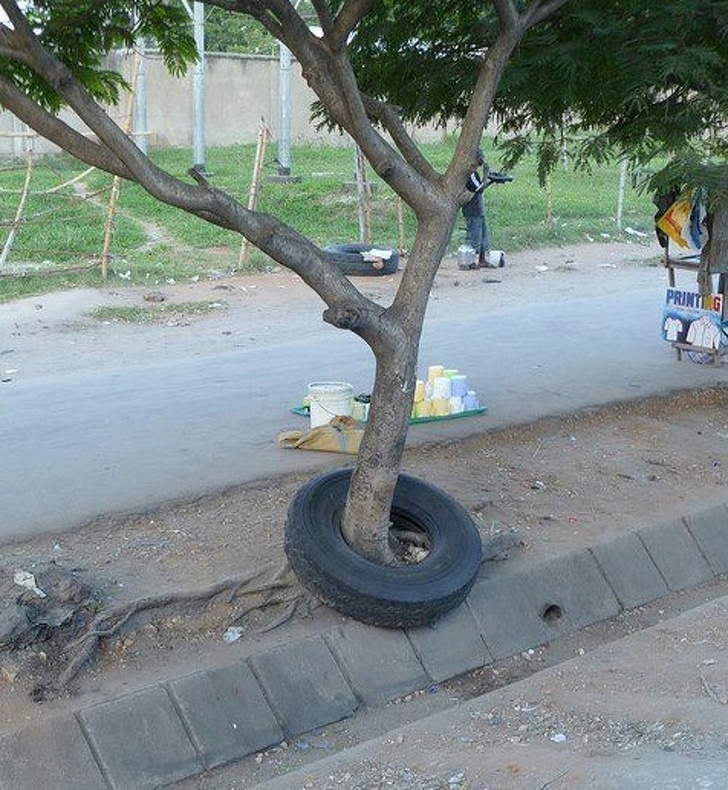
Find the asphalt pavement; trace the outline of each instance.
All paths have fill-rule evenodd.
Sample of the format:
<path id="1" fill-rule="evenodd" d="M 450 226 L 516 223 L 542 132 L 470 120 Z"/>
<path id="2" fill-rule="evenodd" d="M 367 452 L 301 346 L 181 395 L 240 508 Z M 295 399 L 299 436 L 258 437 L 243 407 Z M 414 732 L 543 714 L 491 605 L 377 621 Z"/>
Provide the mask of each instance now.
<path id="1" fill-rule="evenodd" d="M 278 432 L 304 425 L 290 410 L 297 384 L 304 395 L 306 382 L 313 380 L 350 381 L 358 391 L 367 391 L 373 379 L 373 359 L 363 341 L 322 325 L 319 335 L 205 357 L 184 357 L 152 364 L 18 381 L 0 391 L 0 541 L 74 528 L 102 514 L 137 513 L 157 505 L 288 472 L 320 468 L 325 462 L 319 454 L 282 451 L 277 445 Z M 660 337 L 661 304 L 653 287 L 604 296 L 512 306 L 499 312 L 439 315 L 426 323 L 419 356 L 424 372 L 431 363 L 464 370 L 488 411 L 484 417 L 414 426 L 409 433 L 408 444 L 424 443 L 621 400 L 645 397 L 683 388 L 727 383 L 728 367 L 676 362 L 675 354 Z"/>

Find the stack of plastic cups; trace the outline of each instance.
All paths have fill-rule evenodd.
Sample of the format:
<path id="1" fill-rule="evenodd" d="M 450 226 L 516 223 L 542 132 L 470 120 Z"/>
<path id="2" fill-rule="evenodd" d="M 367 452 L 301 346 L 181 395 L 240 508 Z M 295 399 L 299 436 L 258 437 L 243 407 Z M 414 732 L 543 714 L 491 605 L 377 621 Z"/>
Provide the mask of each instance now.
<path id="1" fill-rule="evenodd" d="M 451 388 L 451 394 L 449 402 L 450 414 L 456 414 L 464 411 L 464 397 L 467 392 L 467 376 L 460 375 L 456 370 L 450 378 Z"/>
<path id="2" fill-rule="evenodd" d="M 445 416 L 450 414 L 451 379 L 443 375 L 434 379 L 432 393 L 432 412 L 433 416 Z"/>
<path id="3" fill-rule="evenodd" d="M 417 380 L 415 388 L 414 400 L 412 412 L 412 416 L 415 418 L 429 417 L 431 414 L 431 403 L 426 397 L 426 383 L 421 380 Z"/>
<path id="4" fill-rule="evenodd" d="M 412 412 L 412 418 L 435 417 L 441 417 L 479 409 L 480 405 L 475 391 L 471 390 L 466 376 L 462 374 L 456 369 L 446 369 L 441 364 L 428 367 L 427 380 L 417 380 L 415 390 Z"/>

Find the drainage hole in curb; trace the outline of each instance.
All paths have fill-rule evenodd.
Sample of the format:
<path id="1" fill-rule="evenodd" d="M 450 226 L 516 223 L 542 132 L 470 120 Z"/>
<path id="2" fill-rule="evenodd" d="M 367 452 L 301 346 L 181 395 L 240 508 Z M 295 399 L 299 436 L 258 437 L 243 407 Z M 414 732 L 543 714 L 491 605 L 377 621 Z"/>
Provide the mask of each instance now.
<path id="1" fill-rule="evenodd" d="M 558 604 L 549 604 L 542 609 L 541 618 L 548 623 L 557 623 L 563 616 L 563 610 Z"/>

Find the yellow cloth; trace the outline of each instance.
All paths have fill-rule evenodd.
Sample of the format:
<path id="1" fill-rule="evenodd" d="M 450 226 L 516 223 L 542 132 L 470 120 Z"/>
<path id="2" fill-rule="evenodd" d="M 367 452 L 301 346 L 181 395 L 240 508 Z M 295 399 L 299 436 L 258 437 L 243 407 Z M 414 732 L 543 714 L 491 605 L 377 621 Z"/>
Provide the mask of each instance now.
<path id="1" fill-rule="evenodd" d="M 346 416 L 334 416 L 328 424 L 322 426 L 318 426 L 307 431 L 290 431 L 279 433 L 278 442 L 280 447 L 288 449 L 298 449 L 322 451 L 351 454 L 357 454 L 364 431 L 364 424 Z"/>

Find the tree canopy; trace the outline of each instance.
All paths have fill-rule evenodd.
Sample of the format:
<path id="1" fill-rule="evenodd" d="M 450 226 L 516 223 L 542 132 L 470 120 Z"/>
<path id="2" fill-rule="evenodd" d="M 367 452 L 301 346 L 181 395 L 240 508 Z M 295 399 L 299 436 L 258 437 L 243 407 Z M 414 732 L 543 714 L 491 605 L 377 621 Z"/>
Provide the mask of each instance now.
<path id="1" fill-rule="evenodd" d="M 584 0 L 565 4 L 522 37 L 504 71 L 492 106 L 507 167 L 512 167 L 526 151 L 538 150 L 543 174 L 555 165 L 566 145 L 578 166 L 617 155 L 643 164 L 657 157 L 677 158 L 676 168 L 690 172 L 703 157 L 726 158 L 728 105 L 728 2 L 724 0 L 671 0 L 663 3 L 620 0 L 606 6 L 598 0 Z M 395 106 L 404 121 L 418 123 L 464 118 L 479 74 L 479 64 L 498 31 L 496 4 L 442 0 L 435 15 L 429 3 L 370 2 L 348 41 L 348 51 L 360 90 L 371 98 Z M 49 51 L 63 60 L 97 100 L 113 102 L 123 84 L 120 76 L 103 68 L 103 56 L 112 49 L 131 46 L 140 35 L 156 41 L 170 70 L 180 74 L 195 58 L 194 43 L 182 3 L 175 0 L 113 0 L 101 4 L 92 0 L 34 0 L 25 14 Z M 330 0 L 326 3 L 272 3 L 269 9 L 242 2 L 211 2 L 206 14 L 208 49 L 235 52 L 271 52 L 279 27 L 278 8 L 289 4 L 309 24 L 319 23 L 315 4 L 329 16 L 347 4 Z M 0 73 L 45 106 L 57 111 L 61 103 L 58 94 L 19 61 L 0 57 Z"/>
<path id="2" fill-rule="evenodd" d="M 656 158 L 678 158 L 674 166 L 685 175 L 694 171 L 697 163 L 706 156 L 725 160 L 728 147 L 728 3 L 724 0 L 671 0 L 664 2 L 583 0 L 566 4 L 523 37 L 504 70 L 493 106 L 506 166 L 511 168 L 526 151 L 538 150 L 543 174 L 557 164 L 565 146 L 578 166 L 616 156 L 644 164 Z M 378 3 L 359 27 L 352 41 L 352 57 L 363 91 L 396 104 L 409 122 L 463 118 L 479 74 L 474 66 L 492 41 L 495 13 L 490 5 L 445 0 L 434 13 L 426 4 L 412 3 L 405 8 Z"/>

